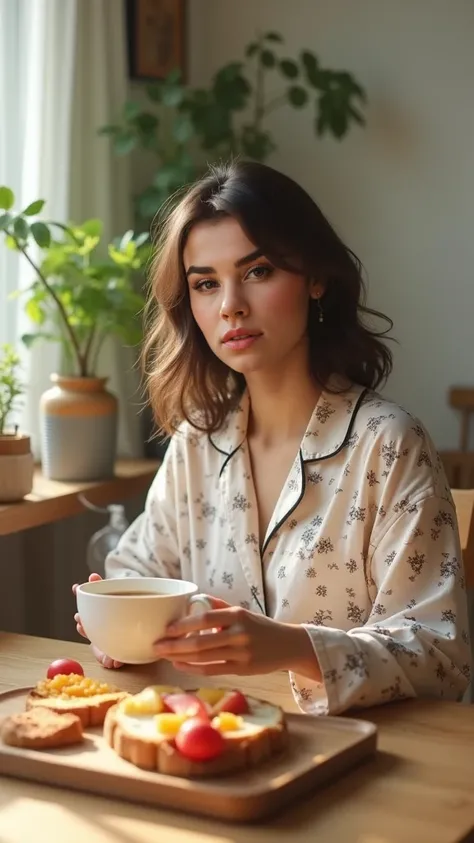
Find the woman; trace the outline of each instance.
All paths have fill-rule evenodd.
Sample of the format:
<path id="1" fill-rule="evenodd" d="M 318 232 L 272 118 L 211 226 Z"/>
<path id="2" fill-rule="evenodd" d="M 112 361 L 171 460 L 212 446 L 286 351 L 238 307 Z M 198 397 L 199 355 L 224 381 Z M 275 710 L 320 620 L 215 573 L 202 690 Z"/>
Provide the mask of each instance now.
<path id="1" fill-rule="evenodd" d="M 367 706 L 416 695 L 459 699 L 469 682 L 470 655 L 464 581 L 455 511 L 440 461 L 423 426 L 401 408 L 373 391 L 391 371 L 391 355 L 378 332 L 363 320 L 382 316 L 364 307 L 360 265 L 307 194 L 289 178 L 261 164 L 239 162 L 216 168 L 185 195 L 166 220 L 152 271 L 152 298 L 158 308 L 144 354 L 150 360 L 149 391 L 159 425 L 173 438 L 149 493 L 145 510 L 106 561 L 107 576 L 159 576 L 189 579 L 214 598 L 215 610 L 177 622 L 156 646 L 157 657 L 171 660 L 178 668 L 200 675 L 264 673 L 280 669 L 289 671 L 292 689 L 303 712 L 336 714 L 352 706 Z"/>

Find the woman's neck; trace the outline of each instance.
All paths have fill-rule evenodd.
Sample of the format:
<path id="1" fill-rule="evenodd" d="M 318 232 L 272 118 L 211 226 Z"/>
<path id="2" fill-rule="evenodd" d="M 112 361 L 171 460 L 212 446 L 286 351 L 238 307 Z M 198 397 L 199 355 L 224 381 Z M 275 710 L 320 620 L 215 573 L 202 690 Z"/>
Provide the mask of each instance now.
<path id="1" fill-rule="evenodd" d="M 280 446 L 292 440 L 301 441 L 322 390 L 308 373 L 301 374 L 301 369 L 298 374 L 290 371 L 272 374 L 259 373 L 247 379 L 250 402 L 250 411 L 248 427 L 248 437 L 266 448 Z"/>

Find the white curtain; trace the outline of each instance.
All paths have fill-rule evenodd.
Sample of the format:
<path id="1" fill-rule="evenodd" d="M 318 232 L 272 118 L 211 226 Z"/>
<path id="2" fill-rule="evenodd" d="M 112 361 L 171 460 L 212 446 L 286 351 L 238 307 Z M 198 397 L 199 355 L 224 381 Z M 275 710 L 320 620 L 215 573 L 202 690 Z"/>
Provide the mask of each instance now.
<path id="1" fill-rule="evenodd" d="M 78 221 L 91 217 L 100 217 L 104 223 L 104 237 L 107 241 L 133 227 L 132 192 L 129 159 L 115 157 L 109 139 L 96 135 L 100 126 L 115 122 L 128 95 L 125 13 L 123 0 L 77 0 L 77 11 L 75 81 L 73 95 L 71 193 L 70 199 L 71 217 Z M 121 456 L 142 456 L 144 448 L 138 411 L 140 402 L 138 373 L 134 352 L 113 340 L 104 344 L 100 362 L 100 374 L 109 376 L 109 386 L 119 398 L 121 409 L 119 418 L 118 449 Z"/>
<path id="2" fill-rule="evenodd" d="M 97 137 L 97 128 L 115 117 L 127 94 L 125 31 L 123 3 L 118 0 L 0 0 L 0 183 L 10 186 L 17 195 L 17 207 L 25 207 L 32 199 L 45 198 L 48 218 L 80 221 L 90 215 L 104 220 L 105 237 L 111 238 L 129 228 L 131 217 L 130 187 L 126 162 L 115 161 L 107 140 Z M 110 375 L 110 386 L 119 397 L 121 409 L 118 450 L 120 456 L 140 456 L 142 451 L 137 405 L 138 378 L 132 355 L 111 342 L 101 362 L 101 374 Z M 20 302 L 7 300 L 9 293 L 25 287 L 31 280 L 27 264 L 0 243 L 0 341 L 16 342 L 29 328 Z M 28 352 L 20 345 L 28 389 L 27 400 L 20 420 L 23 428 L 31 434 L 36 453 L 38 449 L 38 403 L 40 395 L 49 386 L 49 374 L 59 368 L 59 346 L 41 343 Z"/>

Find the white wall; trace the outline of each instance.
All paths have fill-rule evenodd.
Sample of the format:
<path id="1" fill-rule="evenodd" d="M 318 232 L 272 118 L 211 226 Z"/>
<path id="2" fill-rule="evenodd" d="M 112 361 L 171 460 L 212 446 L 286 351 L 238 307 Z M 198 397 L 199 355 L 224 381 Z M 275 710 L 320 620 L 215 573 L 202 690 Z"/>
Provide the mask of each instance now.
<path id="1" fill-rule="evenodd" d="M 269 163 L 286 172 L 305 186 L 363 262 L 368 272 L 370 303 L 391 315 L 400 345 L 395 352 L 395 369 L 386 391 L 423 419 L 441 449 L 457 445 L 459 420 L 447 405 L 446 392 L 452 383 L 474 384 L 474 2 L 468 0 L 269 0 L 190 0 L 190 81 L 204 83 L 226 61 L 238 59 L 257 29 L 281 31 L 290 56 L 303 47 L 313 49 L 327 66 L 354 71 L 370 94 L 369 127 L 355 130 L 341 143 L 313 138 L 311 112 L 284 111 L 276 114 L 272 125 L 279 148 Z"/>

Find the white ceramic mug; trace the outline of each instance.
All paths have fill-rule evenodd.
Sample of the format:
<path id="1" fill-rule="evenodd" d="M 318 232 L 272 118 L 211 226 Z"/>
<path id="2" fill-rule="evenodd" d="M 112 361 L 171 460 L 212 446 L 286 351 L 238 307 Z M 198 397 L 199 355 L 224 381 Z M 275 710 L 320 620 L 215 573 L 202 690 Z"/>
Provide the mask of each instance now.
<path id="1" fill-rule="evenodd" d="M 79 585 L 76 591 L 77 607 L 85 633 L 91 642 L 112 659 L 128 664 L 144 664 L 158 661 L 153 649 L 154 642 L 164 636 L 167 625 L 191 612 L 194 605 L 201 605 L 204 611 L 212 609 L 212 604 L 205 595 L 197 594 L 198 586 L 194 583 L 172 579 L 133 577 L 123 577 L 90 582 Z"/>

